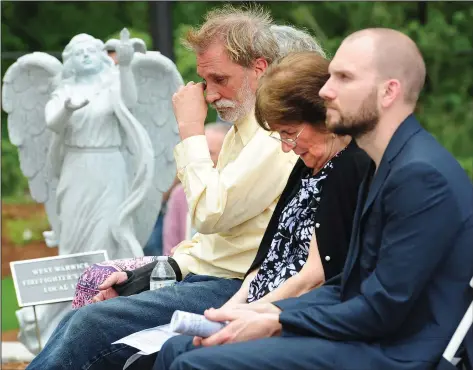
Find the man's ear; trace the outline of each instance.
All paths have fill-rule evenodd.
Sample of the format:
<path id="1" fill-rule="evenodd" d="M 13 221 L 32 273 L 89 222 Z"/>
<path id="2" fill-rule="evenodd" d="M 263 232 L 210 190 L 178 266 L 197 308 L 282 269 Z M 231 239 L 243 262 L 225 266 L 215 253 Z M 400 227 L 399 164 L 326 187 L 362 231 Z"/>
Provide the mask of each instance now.
<path id="1" fill-rule="evenodd" d="M 263 75 L 266 70 L 268 66 L 268 61 L 267 63 L 266 59 L 259 57 L 261 58 L 257 58 L 254 63 L 254 71 L 256 75 L 257 79 L 258 79 Z"/>
<path id="2" fill-rule="evenodd" d="M 399 80 L 395 79 L 391 79 L 387 81 L 386 81 L 383 87 L 383 89 L 381 97 L 381 104 L 383 108 L 386 108 L 392 105 L 396 99 L 400 96 L 402 92 L 401 89 L 401 84 Z"/>

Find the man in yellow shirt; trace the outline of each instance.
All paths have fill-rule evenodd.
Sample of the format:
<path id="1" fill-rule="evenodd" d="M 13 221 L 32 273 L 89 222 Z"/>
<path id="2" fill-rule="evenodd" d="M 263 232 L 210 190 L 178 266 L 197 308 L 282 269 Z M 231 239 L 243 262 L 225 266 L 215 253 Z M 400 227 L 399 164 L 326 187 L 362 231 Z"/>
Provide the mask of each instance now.
<path id="1" fill-rule="evenodd" d="M 267 66 L 279 56 L 279 49 L 271 30 L 271 18 L 261 10 L 236 10 L 230 7 L 224 7 L 208 14 L 202 28 L 189 32 L 186 43 L 197 53 L 197 72 L 206 82 L 196 84 L 192 82 L 181 88 L 172 98 L 182 141 L 174 148 L 179 177 L 185 189 L 193 227 L 198 231 L 191 241 L 183 241 L 175 251 L 171 264 L 176 271 L 179 282 L 173 286 L 145 292 L 128 297 L 121 297 L 86 306 L 67 315 L 61 322 L 43 350 L 27 368 L 31 369 L 122 369 L 125 362 L 136 350 L 123 345 L 110 345 L 115 341 L 134 332 L 167 323 L 176 309 L 199 313 L 211 306 L 220 307 L 239 289 L 243 277 L 253 260 L 275 206 L 297 159 L 296 155 L 284 153 L 279 143 L 258 126 L 253 113 L 257 83 Z M 204 134 L 204 124 L 207 113 L 206 101 L 216 108 L 223 120 L 233 122 L 233 126 L 225 138 L 216 168 L 214 168 Z"/>

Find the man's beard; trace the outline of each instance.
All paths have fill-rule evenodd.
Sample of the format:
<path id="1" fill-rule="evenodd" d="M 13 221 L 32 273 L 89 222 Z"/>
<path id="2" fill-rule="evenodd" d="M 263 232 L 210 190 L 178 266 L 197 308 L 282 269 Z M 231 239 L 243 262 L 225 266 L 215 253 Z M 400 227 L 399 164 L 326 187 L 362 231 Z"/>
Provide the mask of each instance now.
<path id="1" fill-rule="evenodd" d="M 332 132 L 338 135 L 348 135 L 356 139 L 361 137 L 374 130 L 378 124 L 379 118 L 379 112 L 377 106 L 377 91 L 374 89 L 365 99 L 357 113 L 358 114 L 343 115 L 341 111 L 339 111 L 340 117 L 337 122 L 327 123 L 327 128 Z"/>
<path id="2" fill-rule="evenodd" d="M 225 99 L 221 99 L 210 105 L 217 110 L 219 115 L 222 120 L 229 122 L 235 122 L 243 118 L 251 112 L 254 107 L 256 98 L 254 92 L 251 90 L 248 76 L 245 76 L 241 87 L 237 93 L 237 99 L 241 101 L 241 103 L 237 103 L 236 101 Z"/>

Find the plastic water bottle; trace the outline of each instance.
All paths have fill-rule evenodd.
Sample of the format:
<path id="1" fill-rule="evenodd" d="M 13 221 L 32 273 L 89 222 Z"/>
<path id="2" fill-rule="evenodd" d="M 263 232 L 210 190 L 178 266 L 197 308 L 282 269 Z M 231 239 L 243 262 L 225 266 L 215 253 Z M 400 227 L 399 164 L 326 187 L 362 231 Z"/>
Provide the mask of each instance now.
<path id="1" fill-rule="evenodd" d="M 151 275 L 150 282 L 150 290 L 155 290 L 164 287 L 173 285 L 176 281 L 176 276 L 174 271 L 168 261 L 168 256 L 158 256 L 158 262 L 154 268 Z"/>

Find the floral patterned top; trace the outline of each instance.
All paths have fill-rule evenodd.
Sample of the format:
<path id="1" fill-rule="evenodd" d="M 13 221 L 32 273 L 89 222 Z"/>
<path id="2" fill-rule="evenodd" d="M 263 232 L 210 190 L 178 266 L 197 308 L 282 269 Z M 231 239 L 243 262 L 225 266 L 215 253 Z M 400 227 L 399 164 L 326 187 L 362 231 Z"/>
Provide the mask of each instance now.
<path id="1" fill-rule="evenodd" d="M 315 228 L 315 214 L 319 205 L 323 184 L 329 173 L 333 168 L 333 159 L 340 154 L 343 150 L 335 156 L 315 175 L 309 173 L 301 179 L 300 189 L 283 210 L 280 216 L 277 231 L 272 241 L 270 249 L 257 274 L 250 284 L 247 302 L 251 303 L 261 298 L 278 287 L 291 277 L 297 274 L 303 267 L 308 257 L 311 238 Z"/>

